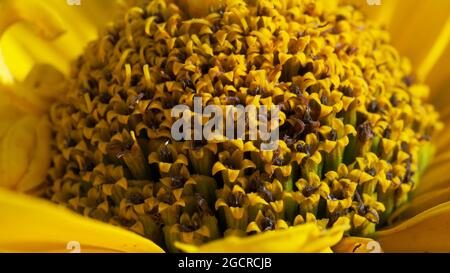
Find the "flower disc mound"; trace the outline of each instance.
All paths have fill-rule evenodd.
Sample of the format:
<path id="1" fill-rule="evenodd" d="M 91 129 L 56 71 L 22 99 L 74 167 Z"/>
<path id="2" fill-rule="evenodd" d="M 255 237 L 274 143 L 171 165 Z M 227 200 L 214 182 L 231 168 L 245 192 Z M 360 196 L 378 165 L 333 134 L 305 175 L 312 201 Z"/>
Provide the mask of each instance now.
<path id="1" fill-rule="evenodd" d="M 51 116 L 54 130 L 53 163 L 48 175 L 48 198 L 87 216 L 129 229 L 156 242 L 170 251 L 175 251 L 174 242 L 179 241 L 196 245 L 230 235 L 243 236 L 313 222 L 323 230 L 346 220 L 351 226 L 348 234 L 364 236 L 384 225 L 392 212 L 406 202 L 410 193 L 418 184 L 429 154 L 430 138 L 439 127 L 438 114 L 426 103 L 427 87 L 415 82 L 409 63 L 390 45 L 388 33 L 367 20 L 355 7 L 348 5 L 326 5 L 313 1 L 226 0 L 202 16 L 191 17 L 179 6 L 167 0 L 141 1 L 128 9 L 123 19 L 113 23 L 94 41 L 87 46 L 83 55 L 74 63 L 66 95 L 52 107 Z M 179 104 L 193 108 L 193 100 L 201 97 L 204 105 L 237 105 L 276 106 L 280 108 L 280 141 L 277 151 L 260 150 L 261 140 L 174 141 L 170 130 L 175 120 L 170 111 Z"/>

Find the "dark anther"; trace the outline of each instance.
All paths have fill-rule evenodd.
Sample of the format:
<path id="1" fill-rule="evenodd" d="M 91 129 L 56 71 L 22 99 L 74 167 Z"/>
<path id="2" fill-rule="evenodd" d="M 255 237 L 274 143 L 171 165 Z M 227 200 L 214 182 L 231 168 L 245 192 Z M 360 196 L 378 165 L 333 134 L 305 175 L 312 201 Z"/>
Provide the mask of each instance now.
<path id="1" fill-rule="evenodd" d="M 166 109 L 170 109 L 174 107 L 175 106 L 175 102 L 171 100 L 165 100 L 163 103 L 163 107 Z"/>
<path id="2" fill-rule="evenodd" d="M 321 104 L 326 105 L 328 105 L 328 97 L 324 95 L 322 95 L 320 101 L 321 99 Z"/>
<path id="3" fill-rule="evenodd" d="M 315 186 L 307 185 L 303 188 L 302 193 L 305 197 L 309 197 L 317 191 L 320 187 L 321 186 Z"/>
<path id="4" fill-rule="evenodd" d="M 343 21 L 341 20 L 346 20 L 346 17 L 343 15 L 340 14 L 336 16 L 336 22 Z"/>
<path id="5" fill-rule="evenodd" d="M 406 153 L 409 153 L 410 152 L 408 143 L 404 141 L 402 142 L 401 143 L 401 150 Z"/>
<path id="6" fill-rule="evenodd" d="M 174 204 L 176 200 L 172 192 L 167 192 L 164 194 L 159 196 L 158 198 L 160 202 L 163 202 L 169 204 Z"/>
<path id="7" fill-rule="evenodd" d="M 85 167 L 85 171 L 89 172 L 92 171 L 95 167 L 95 163 L 91 161 L 88 161 Z"/>
<path id="8" fill-rule="evenodd" d="M 289 104 L 285 102 L 282 102 L 277 105 L 280 109 L 281 111 L 285 113 L 289 111 Z"/>
<path id="9" fill-rule="evenodd" d="M 298 75 L 304 76 L 305 74 L 309 72 L 313 72 L 314 70 L 314 66 L 312 62 L 308 62 L 305 66 L 300 67 L 298 71 Z"/>
<path id="10" fill-rule="evenodd" d="M 206 200 L 198 193 L 196 193 L 195 196 L 197 206 L 199 211 L 204 213 L 212 215 L 212 211 L 210 209 Z"/>
<path id="11" fill-rule="evenodd" d="M 126 147 L 126 145 L 118 143 L 110 143 L 109 145 L 108 143 L 107 149 L 108 153 L 115 156 L 117 159 L 121 159 L 122 158 L 129 152 Z"/>
<path id="12" fill-rule="evenodd" d="M 403 181 L 403 183 L 407 183 L 412 181 L 412 177 L 413 177 L 415 173 L 410 170 L 406 171 Z"/>
<path id="13" fill-rule="evenodd" d="M 257 192 L 259 187 L 259 186 L 263 184 L 263 182 L 259 176 L 256 177 L 252 179 L 251 180 L 249 186 L 249 190 L 252 192 Z"/>
<path id="14" fill-rule="evenodd" d="M 108 93 L 104 92 L 102 92 L 101 94 L 100 92 L 99 98 L 100 102 L 104 104 L 108 104 L 111 98 L 111 97 Z"/>
<path id="15" fill-rule="evenodd" d="M 223 16 L 225 12 L 225 7 L 220 7 L 217 11 L 217 13 L 221 16 Z"/>
<path id="16" fill-rule="evenodd" d="M 366 210 L 367 207 L 365 205 L 361 197 L 360 193 L 356 191 L 354 196 L 356 200 L 358 203 L 358 213 L 361 214 L 365 214 Z"/>
<path id="17" fill-rule="evenodd" d="M 404 183 L 408 183 L 408 182 L 412 181 L 412 177 L 413 177 L 415 173 L 411 170 L 411 162 L 409 162 L 411 161 L 407 162 L 406 166 L 406 170 L 405 175 L 402 182 Z"/>
<path id="18" fill-rule="evenodd" d="M 383 135 L 383 137 L 387 139 L 390 139 L 392 132 L 390 128 L 388 127 L 384 130 Z"/>
<path id="19" fill-rule="evenodd" d="M 332 129 L 329 134 L 329 140 L 334 141 L 336 141 L 338 137 L 337 132 L 335 129 Z"/>
<path id="20" fill-rule="evenodd" d="M 261 222 L 261 230 L 264 231 L 274 230 L 275 228 L 275 220 L 273 218 L 269 217 L 264 217 Z"/>
<path id="21" fill-rule="evenodd" d="M 172 153 L 169 148 L 165 145 L 160 149 L 160 153 L 159 154 L 161 162 L 163 162 L 170 163 L 174 161 Z"/>
<path id="22" fill-rule="evenodd" d="M 160 225 L 162 225 L 162 217 L 160 213 L 154 212 L 150 214 L 151 219 L 157 224 Z"/>
<path id="23" fill-rule="evenodd" d="M 284 133 L 283 135 L 282 133 L 282 138 L 281 138 L 286 144 L 289 148 L 292 148 L 292 145 L 294 145 L 296 141 L 296 140 L 293 139 L 288 135 Z"/>
<path id="24" fill-rule="evenodd" d="M 347 55 L 350 55 L 348 56 L 356 54 L 358 52 L 358 48 L 353 46 L 351 46 L 347 48 L 346 51 Z"/>
<path id="25" fill-rule="evenodd" d="M 388 180 L 392 180 L 394 177 L 394 175 L 392 171 L 391 170 L 386 173 L 386 177 Z"/>
<path id="26" fill-rule="evenodd" d="M 431 136 L 427 133 L 423 134 L 420 138 L 421 141 L 429 141 L 431 140 Z"/>
<path id="27" fill-rule="evenodd" d="M 408 75 L 410 76 L 404 76 L 402 79 L 403 82 L 409 87 L 411 87 L 414 83 L 415 80 L 413 75 Z"/>
<path id="28" fill-rule="evenodd" d="M 257 86 L 253 88 L 249 88 L 248 90 L 248 94 L 253 96 L 260 95 L 262 92 L 262 88 L 259 86 Z"/>
<path id="29" fill-rule="evenodd" d="M 209 71 L 211 67 L 211 65 L 207 63 L 203 64 L 202 63 L 201 68 L 202 74 L 207 74 Z"/>
<path id="30" fill-rule="evenodd" d="M 92 117 L 88 117 L 90 118 L 87 118 L 86 122 L 86 126 L 89 128 L 93 128 L 95 127 L 97 123 L 95 119 Z"/>
<path id="31" fill-rule="evenodd" d="M 343 192 L 341 191 L 337 191 L 339 192 L 335 192 L 328 195 L 328 199 L 335 201 L 339 200 L 343 200 L 345 198 Z"/>
<path id="32" fill-rule="evenodd" d="M 172 189 L 177 189 L 182 188 L 186 180 L 183 176 L 177 175 L 171 177 L 171 183 Z"/>
<path id="33" fill-rule="evenodd" d="M 180 52 L 177 56 L 178 61 L 182 62 L 184 63 L 186 59 L 186 54 L 184 52 Z"/>
<path id="34" fill-rule="evenodd" d="M 190 222 L 192 223 L 184 223 L 180 224 L 180 230 L 183 232 L 190 233 L 188 232 L 193 232 L 199 229 L 200 228 L 199 224 L 195 222 Z"/>
<path id="35" fill-rule="evenodd" d="M 377 100 L 372 100 L 367 107 L 367 110 L 372 113 L 375 113 L 379 112 L 379 105 Z"/>
<path id="36" fill-rule="evenodd" d="M 215 33 L 221 29 L 222 28 L 220 23 L 214 23 L 211 28 L 211 30 Z"/>
<path id="37" fill-rule="evenodd" d="M 207 143 L 208 142 L 204 139 L 200 140 L 193 140 L 191 143 L 191 148 L 194 150 L 198 150 L 204 147 Z"/>
<path id="38" fill-rule="evenodd" d="M 134 192 L 132 192 L 127 194 L 127 200 L 133 204 L 135 205 L 142 204 L 145 200 L 145 199 L 140 193 Z"/>
<path id="39" fill-rule="evenodd" d="M 104 77 L 106 81 L 110 82 L 113 78 L 113 76 L 111 72 L 109 71 L 105 71 L 104 73 Z"/>
<path id="40" fill-rule="evenodd" d="M 130 227 L 135 224 L 136 221 L 131 219 L 127 219 L 122 217 L 118 219 L 120 220 L 119 221 L 122 226 Z"/>
<path id="41" fill-rule="evenodd" d="M 98 81 L 95 79 L 92 78 L 88 80 L 88 84 L 90 89 L 93 90 L 94 88 L 94 90 L 98 88 Z"/>
<path id="42" fill-rule="evenodd" d="M 240 101 L 239 97 L 235 96 L 230 96 L 232 97 L 228 97 L 226 98 L 227 102 L 228 103 L 234 105 L 236 105 L 240 103 Z"/>
<path id="43" fill-rule="evenodd" d="M 309 157 L 311 156 L 311 146 L 308 144 L 299 144 L 296 146 L 296 150 L 299 152 L 304 153 Z"/>
<path id="44" fill-rule="evenodd" d="M 399 102 L 397 98 L 396 94 L 393 94 L 390 99 L 390 104 L 391 102 L 392 106 L 397 107 Z"/>
<path id="45" fill-rule="evenodd" d="M 300 88 L 297 84 L 293 83 L 292 84 L 289 89 L 290 92 L 298 96 L 302 96 L 302 94 Z"/>
<path id="46" fill-rule="evenodd" d="M 280 152 L 275 152 L 277 153 L 274 153 L 272 161 L 272 164 L 276 166 L 281 166 L 285 165 L 285 161 L 281 156 L 279 153 Z"/>
<path id="47" fill-rule="evenodd" d="M 140 77 L 140 76 L 136 74 L 132 76 L 131 79 L 130 85 L 133 86 L 139 85 L 137 84 L 139 83 L 141 78 Z"/>
<path id="48" fill-rule="evenodd" d="M 339 89 L 345 96 L 349 97 L 353 97 L 354 95 L 353 89 L 352 88 L 347 86 L 344 86 Z"/>
<path id="49" fill-rule="evenodd" d="M 162 13 L 159 12 L 153 15 L 156 17 L 155 22 L 158 24 L 164 22 L 164 18 Z"/>
<path id="50" fill-rule="evenodd" d="M 230 207 L 241 207 L 244 205 L 245 197 L 246 197 L 245 193 L 239 192 L 234 192 L 230 194 L 228 199 L 228 203 Z"/>
<path id="51" fill-rule="evenodd" d="M 183 89 L 185 89 L 189 88 L 195 90 L 195 86 L 191 79 L 185 79 L 181 81 L 183 82 L 182 83 Z"/>
<path id="52" fill-rule="evenodd" d="M 306 88 L 306 90 L 309 94 L 318 93 L 319 93 L 322 88 L 321 84 L 317 83 L 315 84 L 314 84 Z"/>
<path id="53" fill-rule="evenodd" d="M 375 168 L 371 167 L 373 168 L 370 168 L 366 167 L 364 171 L 370 175 L 373 176 L 375 176 L 377 172 Z"/>
<path id="54" fill-rule="evenodd" d="M 357 131 L 358 137 L 361 142 L 365 142 L 373 138 L 374 134 L 372 130 L 371 125 L 367 122 L 365 122 L 357 127 Z"/>
<path id="55" fill-rule="evenodd" d="M 293 135 L 293 139 L 296 139 L 298 135 L 300 135 L 305 129 L 305 123 L 300 119 L 293 117 L 288 119 L 293 123 L 293 128 L 294 132 L 292 132 L 294 136 Z"/>
<path id="56" fill-rule="evenodd" d="M 358 208 L 358 212 L 359 214 L 364 216 L 368 213 L 372 214 L 376 219 L 374 223 L 376 223 L 378 224 L 380 219 L 379 215 L 376 210 L 375 210 L 364 204 L 364 203 L 359 193 L 360 192 L 355 192 L 355 196 L 358 203 L 359 203 Z"/>
<path id="57" fill-rule="evenodd" d="M 75 175 L 79 175 L 81 170 L 80 169 L 76 163 L 72 162 L 72 164 L 69 164 L 67 168 L 67 170 L 68 170 L 72 171 Z"/>
<path id="58" fill-rule="evenodd" d="M 380 220 L 379 214 L 378 213 L 375 209 L 369 208 L 367 208 L 367 212 L 365 213 L 369 213 L 373 215 L 376 219 L 374 223 L 378 224 Z"/>
<path id="59" fill-rule="evenodd" d="M 305 123 L 310 122 L 313 120 L 311 116 L 311 108 L 309 107 L 308 106 L 304 113 L 303 118 L 303 120 Z"/>
<path id="60" fill-rule="evenodd" d="M 276 201 L 273 195 L 265 186 L 262 182 L 257 185 L 257 191 L 265 201 L 270 202 Z"/>
<path id="61" fill-rule="evenodd" d="M 129 106 L 129 110 L 134 110 L 137 104 L 139 104 L 139 103 L 145 96 L 145 94 L 143 93 L 139 93 L 137 96 L 133 97 L 131 101 Z"/>

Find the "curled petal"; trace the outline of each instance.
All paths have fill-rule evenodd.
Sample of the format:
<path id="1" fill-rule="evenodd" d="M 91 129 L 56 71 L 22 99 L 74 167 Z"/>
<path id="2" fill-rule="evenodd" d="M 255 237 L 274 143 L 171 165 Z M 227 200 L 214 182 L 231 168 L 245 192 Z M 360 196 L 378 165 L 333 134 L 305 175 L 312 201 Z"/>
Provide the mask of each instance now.
<path id="1" fill-rule="evenodd" d="M 336 245 L 332 248 L 333 252 L 338 253 L 381 253 L 382 251 L 380 244 L 376 241 L 372 239 L 368 238 L 356 237 L 345 237 Z"/>

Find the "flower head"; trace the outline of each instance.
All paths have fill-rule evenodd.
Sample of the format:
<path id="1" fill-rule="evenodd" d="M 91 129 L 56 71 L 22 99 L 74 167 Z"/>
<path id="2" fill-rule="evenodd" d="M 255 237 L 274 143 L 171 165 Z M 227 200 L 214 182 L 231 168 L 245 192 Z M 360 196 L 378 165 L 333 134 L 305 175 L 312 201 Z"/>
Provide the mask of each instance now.
<path id="1" fill-rule="evenodd" d="M 31 97 L 32 110 L 44 116 L 48 108 L 53 137 L 51 166 L 47 171 L 45 197 L 83 215 L 130 230 L 151 240 L 169 252 L 213 250 L 219 238 L 232 243 L 235 237 L 247 237 L 235 245 L 246 245 L 264 238 L 274 239 L 282 233 L 288 238 L 295 231 L 304 232 L 305 240 L 325 237 L 329 243 L 312 247 L 298 243 L 298 250 L 328 251 L 344 233 L 353 236 L 371 236 L 391 222 L 397 210 L 409 202 L 413 191 L 419 184 L 430 153 L 430 141 L 442 127 L 437 112 L 426 102 L 429 88 L 413 80 L 411 68 L 390 43 L 386 31 L 366 19 L 354 6 L 334 1 L 328 7 L 321 1 L 304 0 L 286 1 L 256 1 L 228 0 L 210 3 L 208 10 L 196 9 L 184 1 L 141 0 L 131 1 L 123 17 L 106 27 L 97 39 L 88 44 L 84 52 L 72 65 L 68 81 L 62 80 L 67 91 L 60 97 Z M 170 112 L 176 105 L 184 105 L 193 111 L 195 98 L 202 98 L 203 107 L 215 105 L 222 109 L 230 105 L 276 106 L 281 110 L 279 126 L 280 136 L 277 149 L 268 152 L 260 147 L 263 139 L 175 140 L 170 133 L 175 121 Z M 14 168 L 6 173 L 16 188 L 31 189 L 29 173 Z M 15 138 L 23 139 L 29 147 L 34 140 L 12 126 L 2 143 L 6 147 Z M 37 122 L 31 117 L 25 117 L 19 127 Z M 30 170 L 42 176 L 44 166 Z M 244 137 L 250 136 L 249 128 L 245 128 Z M 190 118 L 199 120 L 196 112 Z M 20 159 L 29 160 L 25 153 Z"/>

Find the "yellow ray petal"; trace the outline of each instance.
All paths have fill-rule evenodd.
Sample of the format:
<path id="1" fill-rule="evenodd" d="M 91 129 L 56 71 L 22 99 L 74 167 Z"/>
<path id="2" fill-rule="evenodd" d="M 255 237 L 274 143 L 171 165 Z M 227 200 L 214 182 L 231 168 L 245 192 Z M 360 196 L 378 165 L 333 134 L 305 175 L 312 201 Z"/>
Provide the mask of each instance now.
<path id="1" fill-rule="evenodd" d="M 440 204 L 450 201 L 450 188 L 446 188 L 442 189 L 438 189 L 431 192 L 420 195 L 416 197 L 409 203 L 403 206 L 399 209 L 394 212 L 390 217 L 390 222 L 393 222 L 399 218 L 403 219 L 407 219 L 413 217 L 418 214 Z"/>
<path id="2" fill-rule="evenodd" d="M 417 75 L 420 80 L 425 80 L 428 76 L 430 72 L 443 54 L 450 42 L 450 17 L 447 17 L 447 19 L 441 28 L 442 28 L 436 38 L 434 43 L 418 67 L 417 71 Z M 439 4 L 436 8 L 441 8 Z"/>
<path id="3" fill-rule="evenodd" d="M 450 202 L 446 202 L 430 209 L 393 227 L 374 233 L 373 238 L 379 241 L 384 251 L 389 252 L 450 252 Z"/>
<path id="4" fill-rule="evenodd" d="M 7 84 L 9 84 L 13 82 L 13 78 L 11 73 L 6 64 L 4 60 L 3 54 L 1 48 L 0 49 L 0 83 Z"/>
<path id="5" fill-rule="evenodd" d="M 385 1 L 379 6 L 368 6 L 366 0 L 352 0 L 356 5 L 362 7 L 364 11 L 373 19 L 387 26 L 388 30 L 391 34 L 392 41 L 395 47 L 405 56 L 411 59 L 413 65 L 416 69 L 416 74 L 420 80 L 424 80 L 431 85 L 432 95 L 444 95 L 439 88 L 442 82 L 450 79 L 449 75 L 450 67 L 443 60 L 450 55 L 450 2 L 438 0 L 423 1 L 417 0 L 405 0 Z"/>
<path id="6" fill-rule="evenodd" d="M 45 4 L 41 1 L 15 0 L 3 0 L 0 4 L 0 35 L 4 33 L 8 27 L 17 22 L 24 21 L 35 27 L 41 36 L 50 39 L 55 38 L 63 32 L 60 19 L 55 13 L 56 12 L 47 8 Z"/>
<path id="7" fill-rule="evenodd" d="M 379 243 L 374 240 L 369 238 L 355 237 L 344 237 L 339 243 L 332 248 L 333 252 L 338 253 L 379 253 L 383 252 Z"/>
<path id="8" fill-rule="evenodd" d="M 284 230 L 271 231 L 248 237 L 243 238 L 235 237 L 230 237 L 208 243 L 199 247 L 198 246 L 176 243 L 176 246 L 185 252 L 198 253 L 250 253 L 254 252 L 261 253 L 296 253 L 300 252 L 305 253 L 316 252 L 316 253 L 326 251 L 341 240 L 343 234 L 349 227 L 347 223 L 336 225 L 329 230 L 321 231 L 316 224 L 310 223 L 297 226 Z"/>
<path id="9" fill-rule="evenodd" d="M 9 72 L 17 79 L 23 80 L 35 63 L 44 62 L 52 65 L 64 72 L 68 72 L 69 62 L 77 57 L 88 42 L 96 37 L 98 28 L 105 25 L 113 18 L 115 1 L 83 1 L 81 6 L 71 6 L 62 0 L 50 0 L 46 1 L 32 0 L 9 0 L 1 2 L 0 15 L 0 35 L 4 33 L 1 44 L 4 62 L 8 65 Z M 40 35 L 36 35 L 36 28 Z"/>
<path id="10" fill-rule="evenodd" d="M 50 162 L 50 124 L 46 117 L 40 118 L 29 115 L 23 117 L 16 122 L 8 129 L 0 140 L 0 186 L 24 192 L 30 191 L 36 189 L 45 179 Z"/>
<path id="11" fill-rule="evenodd" d="M 163 252 L 156 244 L 138 235 L 114 226 L 80 216 L 66 209 L 42 200 L 32 197 L 11 192 L 0 188 L 0 234 L 8 236 L 0 236 L 0 252 L 68 252 L 67 247 L 69 242 L 79 242 L 82 252 Z"/>

